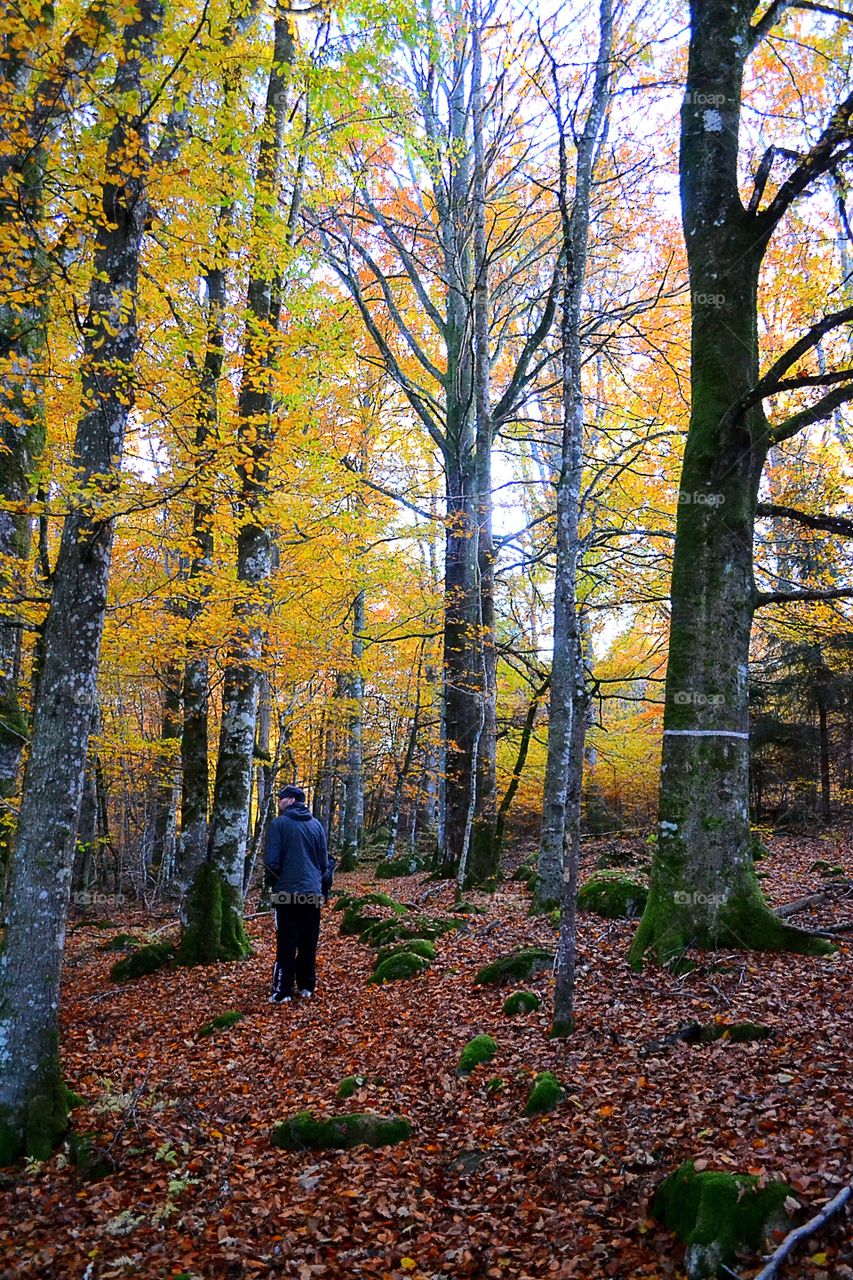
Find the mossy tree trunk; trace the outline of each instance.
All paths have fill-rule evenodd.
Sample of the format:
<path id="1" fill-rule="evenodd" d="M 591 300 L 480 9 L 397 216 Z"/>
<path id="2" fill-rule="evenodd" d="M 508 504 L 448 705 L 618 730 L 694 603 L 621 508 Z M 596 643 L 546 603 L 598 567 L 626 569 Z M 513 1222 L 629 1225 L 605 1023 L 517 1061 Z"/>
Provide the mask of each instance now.
<path id="1" fill-rule="evenodd" d="M 65 1128 L 67 1107 L 58 1054 L 59 986 L 76 835 L 89 734 L 96 695 L 97 671 L 111 555 L 113 519 L 98 510 L 116 487 L 133 388 L 130 378 L 137 352 L 136 303 L 140 253 L 148 211 L 146 192 L 148 165 L 147 111 L 135 117 L 118 110 L 110 132 L 99 205 L 82 356 L 82 410 L 75 439 L 74 456 L 81 492 L 92 495 L 70 511 L 63 527 L 44 632 L 43 661 L 8 901 L 8 927 L 0 964 L 0 1163 L 8 1163 L 24 1152 L 44 1159 Z M 149 63 L 163 14 L 157 0 L 138 0 L 135 16 L 124 30 L 124 55 L 119 59 L 113 87 L 116 102 L 146 102 L 142 68 Z"/>
<path id="2" fill-rule="evenodd" d="M 832 164 L 836 150 L 848 144 L 853 98 L 842 104 L 820 141 L 786 178 L 763 211 L 760 206 L 775 152 L 767 152 L 747 208 L 740 199 L 738 180 L 738 134 L 745 59 L 787 6 L 772 6 L 754 26 L 755 0 L 693 0 L 687 84 L 681 119 L 681 195 L 692 303 L 691 383 L 692 407 L 681 477 L 671 593 L 672 606 L 660 794 L 660 826 L 648 902 L 630 954 L 638 966 L 645 952 L 669 962 L 691 945 L 825 952 L 829 945 L 782 923 L 764 903 L 753 869 L 748 814 L 749 733 L 748 666 L 753 610 L 766 598 L 756 593 L 753 572 L 753 531 L 759 483 L 769 447 L 822 418 L 853 394 L 848 383 L 825 394 L 810 408 L 771 426 L 763 406 L 837 318 L 813 328 L 760 378 L 757 308 L 758 275 L 772 232 L 792 202 Z M 774 594 L 773 599 L 798 598 L 794 592 Z"/>
<path id="3" fill-rule="evenodd" d="M 247 295 L 242 377 L 238 406 L 239 423 L 237 577 L 242 593 L 236 609 L 235 628 L 226 659 L 217 765 L 205 862 L 197 868 L 185 905 L 185 927 L 179 950 L 180 962 L 190 964 L 242 958 L 251 951 L 243 922 L 243 884 L 248 836 L 263 631 L 261 619 L 266 603 L 264 598 L 272 567 L 272 540 L 262 511 L 267 498 L 272 442 L 273 375 L 277 348 L 281 282 L 265 265 L 270 255 L 265 242 L 277 222 L 291 69 L 295 54 L 295 34 L 290 15 L 278 5 L 274 22 L 272 63 L 269 74 L 257 168 L 251 267 Z"/>

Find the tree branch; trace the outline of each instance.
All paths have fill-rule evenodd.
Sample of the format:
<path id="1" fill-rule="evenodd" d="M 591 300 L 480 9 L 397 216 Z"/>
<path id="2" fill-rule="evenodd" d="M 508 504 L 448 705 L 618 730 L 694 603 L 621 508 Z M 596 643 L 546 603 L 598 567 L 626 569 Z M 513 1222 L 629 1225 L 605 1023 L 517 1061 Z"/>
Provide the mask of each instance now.
<path id="1" fill-rule="evenodd" d="M 756 515 L 763 517 L 777 517 L 791 520 L 813 529 L 818 529 L 833 533 L 843 537 L 853 537 L 853 519 L 839 516 L 819 515 L 812 515 L 794 508 L 774 503 L 758 503 L 756 509 Z"/>
<path id="2" fill-rule="evenodd" d="M 853 384 L 849 383 L 824 395 L 813 405 L 796 413 L 775 426 L 771 427 L 770 436 L 771 443 L 779 443 L 790 438 L 806 427 L 823 420 L 832 415 L 835 410 L 853 398 Z"/>
<path id="3" fill-rule="evenodd" d="M 782 603 L 813 602 L 828 601 L 837 599 L 853 597 L 853 588 L 838 588 L 823 590 L 818 589 L 797 591 L 757 592 L 755 596 L 754 605 L 756 609 L 772 604 Z"/>

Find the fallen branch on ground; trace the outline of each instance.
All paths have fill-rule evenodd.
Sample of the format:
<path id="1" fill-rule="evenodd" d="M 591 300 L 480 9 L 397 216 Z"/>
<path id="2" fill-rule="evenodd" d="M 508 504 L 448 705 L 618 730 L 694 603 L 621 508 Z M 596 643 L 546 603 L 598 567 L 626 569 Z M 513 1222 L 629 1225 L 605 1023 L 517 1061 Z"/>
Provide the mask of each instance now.
<path id="1" fill-rule="evenodd" d="M 767 1264 L 755 1278 L 755 1280 L 771 1280 L 778 1275 L 779 1266 L 800 1242 L 813 1236 L 824 1224 L 827 1220 L 844 1207 L 853 1194 L 853 1184 L 848 1184 L 830 1201 L 826 1204 L 820 1212 L 802 1226 L 789 1233 L 770 1258 Z"/>

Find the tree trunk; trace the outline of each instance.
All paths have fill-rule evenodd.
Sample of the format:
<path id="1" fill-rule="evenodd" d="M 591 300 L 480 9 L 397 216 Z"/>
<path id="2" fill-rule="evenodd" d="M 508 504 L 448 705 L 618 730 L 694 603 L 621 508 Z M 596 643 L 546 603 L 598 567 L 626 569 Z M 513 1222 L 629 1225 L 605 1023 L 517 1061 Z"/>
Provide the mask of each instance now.
<path id="1" fill-rule="evenodd" d="M 165 758 L 158 761 L 155 798 L 154 831 L 151 858 L 151 868 L 161 881 L 170 882 L 174 870 L 176 843 L 176 804 L 180 782 L 179 766 L 181 727 L 181 674 L 177 665 L 172 665 L 165 674 L 160 745 Z"/>
<path id="2" fill-rule="evenodd" d="M 580 861 L 580 826 L 585 742 L 587 727 L 588 698 L 581 680 L 575 680 L 574 687 L 564 830 L 565 847 L 562 880 L 562 905 L 559 935 L 555 963 L 554 1013 L 551 1034 L 552 1038 L 567 1038 L 574 1030 L 574 1002 L 577 949 L 577 901 Z M 579 671 L 584 670 L 583 646 L 579 630 L 579 641 L 576 661 Z"/>
<path id="3" fill-rule="evenodd" d="M 82 405 L 74 449 L 79 485 L 97 489 L 93 500 L 72 510 L 64 523 L 44 633 L 44 659 L 25 780 L 8 903 L 8 927 L 0 964 L 0 1163 L 9 1163 L 22 1153 L 46 1159 L 67 1124 L 67 1099 L 58 1054 L 59 986 L 76 835 L 89 734 L 95 702 L 99 651 L 106 601 L 114 518 L 99 515 L 100 502 L 116 485 L 133 389 L 131 377 L 137 349 L 136 304 L 140 252 L 147 215 L 146 184 L 148 165 L 147 114 L 134 117 L 120 109 L 109 136 L 83 344 Z M 114 81 L 115 102 L 145 102 L 141 68 L 150 61 L 163 14 L 156 0 L 138 0 L 136 17 L 124 30 L 124 51 Z"/>
<path id="4" fill-rule="evenodd" d="M 536 718 L 543 697 L 550 685 L 550 674 L 542 682 L 533 692 L 522 729 L 516 760 L 509 783 L 500 803 L 497 816 L 495 839 L 500 853 L 503 845 L 509 812 L 523 773 L 535 725 Z"/>
<path id="5" fill-rule="evenodd" d="M 566 123 L 556 63 L 551 61 L 559 161 L 559 205 L 562 234 L 563 287 L 560 337 L 562 434 L 556 508 L 556 566 L 554 596 L 554 617 L 548 743 L 543 801 L 543 816 L 535 898 L 540 907 L 564 900 L 563 877 L 567 795 L 572 739 L 572 707 L 583 699 L 583 667 L 578 665 L 581 654 L 577 624 L 577 581 L 580 509 L 584 454 L 584 408 L 582 384 L 581 337 L 591 209 L 590 205 L 596 148 L 609 104 L 613 24 L 611 0 L 601 0 L 599 19 L 599 46 L 589 110 L 577 145 L 572 205 L 570 210 Z"/>
<path id="6" fill-rule="evenodd" d="M 361 588 L 355 597 L 352 613 L 352 669 L 349 681 L 348 735 L 347 766 L 340 843 L 342 870 L 351 870 L 355 867 L 362 841 L 364 821 L 363 730 L 364 679 L 362 669 L 364 646 L 365 608 L 365 592 Z"/>
<path id="7" fill-rule="evenodd" d="M 191 964 L 243 958 L 251 951 L 243 920 L 243 883 L 252 788 L 252 770 L 258 700 L 258 674 L 262 648 L 262 630 L 258 617 L 260 595 L 271 574 L 272 539 L 260 513 L 267 489 L 272 438 L 272 374 L 279 305 L 280 281 L 271 279 L 263 267 L 262 243 L 278 204 L 284 133 L 288 110 L 288 85 L 295 52 L 294 33 L 289 14 L 278 5 L 275 16 L 273 58 L 269 75 L 256 181 L 253 259 L 248 287 L 242 380 L 238 405 L 242 457 L 239 465 L 240 495 L 238 506 L 237 577 L 246 594 L 236 610 L 236 631 L 227 656 L 218 755 L 206 861 L 198 869 L 187 901 L 186 924 L 179 950 L 180 963 Z"/>
<path id="8" fill-rule="evenodd" d="M 630 953 L 637 968 L 647 950 L 660 961 L 677 963 L 688 946 L 794 950 L 814 954 L 829 951 L 828 944 L 782 923 L 766 906 L 756 879 L 750 847 L 748 662 L 755 593 L 752 544 L 758 486 L 771 438 L 762 406 L 749 397 L 759 381 L 757 286 L 762 259 L 775 222 L 742 206 L 738 188 L 738 132 L 744 60 L 752 43 L 753 0 L 692 0 L 688 76 L 681 123 L 681 193 L 692 302 L 691 386 L 692 408 L 681 477 L 671 592 L 672 604 L 661 776 L 659 835 L 647 905 Z"/>

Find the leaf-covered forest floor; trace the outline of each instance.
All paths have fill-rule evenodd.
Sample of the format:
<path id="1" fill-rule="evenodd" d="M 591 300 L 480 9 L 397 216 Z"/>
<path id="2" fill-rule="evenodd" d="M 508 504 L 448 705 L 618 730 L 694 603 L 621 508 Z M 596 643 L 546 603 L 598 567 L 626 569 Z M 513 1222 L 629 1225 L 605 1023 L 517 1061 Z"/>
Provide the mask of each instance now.
<path id="1" fill-rule="evenodd" d="M 353 937 L 339 937 L 340 912 L 324 911 L 317 998 L 281 1008 L 267 1004 L 274 943 L 269 916 L 250 921 L 256 954 L 244 963 L 158 973 L 117 987 L 107 976 L 117 956 L 101 948 L 114 933 L 138 930 L 176 936 L 171 918 L 130 910 L 105 930 L 80 922 L 69 930 L 63 1006 L 63 1060 L 68 1084 L 88 1101 L 73 1112 L 73 1126 L 108 1151 L 111 1173 L 84 1179 L 62 1151 L 45 1164 L 0 1174 L 0 1277 L 112 1278 L 373 1277 L 377 1279 L 679 1277 L 684 1248 L 647 1216 L 659 1180 L 689 1157 L 715 1168 L 787 1179 L 808 1216 L 851 1176 L 851 933 L 830 959 L 722 952 L 681 978 L 654 969 L 637 976 L 624 959 L 636 923 L 581 916 L 577 1035 L 564 1044 L 548 1041 L 550 974 L 525 982 L 545 998 L 539 1011 L 510 1018 L 501 1009 L 509 989 L 473 986 L 479 967 L 520 944 L 554 945 L 556 932 L 546 919 L 529 917 L 523 886 L 507 882 L 495 895 L 471 894 L 486 913 L 469 917 L 464 931 L 438 939 L 436 960 L 423 976 L 378 987 L 366 984 L 375 953 Z M 270 1145 L 271 1124 L 301 1108 L 398 1113 L 412 1120 L 413 1137 L 396 1147 L 288 1154 Z M 771 838 L 765 889 L 775 906 L 821 889 L 825 877 L 809 868 L 820 858 L 853 874 L 851 841 L 835 836 Z M 784 1277 L 826 1280 L 853 1277 L 850 1215 L 826 1228 L 783 1268 Z M 776 1030 L 772 1040 L 646 1049 L 687 1021 L 764 1021 Z M 381 889 L 436 914 L 452 905 L 452 890 L 416 876 L 376 884 L 368 869 L 338 878 L 338 888 Z M 535 1072 L 552 1069 L 566 1088 L 566 1099 L 549 1115 L 529 1120 L 522 1112 Z M 460 1048 L 479 1031 L 496 1037 L 497 1055 L 466 1078 L 455 1075 Z M 817 926 L 850 919 L 852 900 L 793 918 Z M 231 1009 L 245 1014 L 236 1025 L 199 1038 L 201 1024 Z M 604 845 L 631 844 L 632 837 L 585 842 L 584 862 L 592 868 Z M 346 1103 L 335 1097 L 343 1076 L 367 1076 L 365 1085 Z M 760 1258 L 738 1264 L 743 1279 L 756 1275 Z"/>

